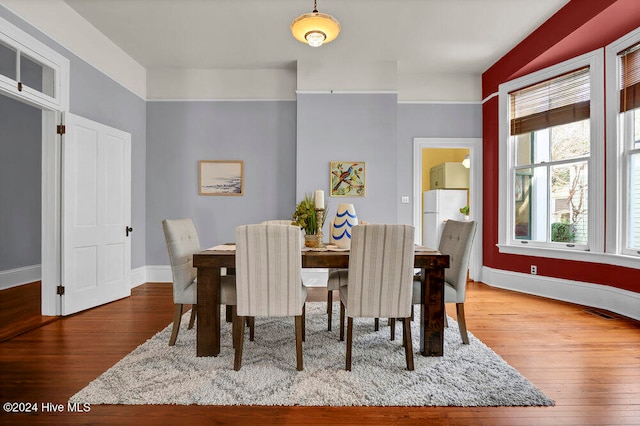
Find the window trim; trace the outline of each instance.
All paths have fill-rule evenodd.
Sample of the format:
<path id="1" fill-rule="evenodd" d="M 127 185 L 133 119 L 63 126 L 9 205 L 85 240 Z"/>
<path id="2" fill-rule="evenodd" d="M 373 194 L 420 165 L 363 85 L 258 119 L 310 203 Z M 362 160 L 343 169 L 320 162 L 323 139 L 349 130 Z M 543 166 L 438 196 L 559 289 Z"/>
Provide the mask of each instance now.
<path id="1" fill-rule="evenodd" d="M 629 176 L 626 162 L 628 158 L 625 154 L 625 148 L 619 130 L 619 118 L 620 100 L 618 84 L 619 66 L 618 53 L 640 42 L 640 27 L 615 41 L 605 47 L 606 93 L 606 119 L 607 129 L 606 133 L 607 147 L 606 180 L 607 178 L 606 191 L 607 195 L 606 204 L 607 223 L 606 228 L 606 253 L 617 254 L 636 258 L 640 257 L 640 253 L 628 250 L 624 246 L 626 239 L 624 235 L 627 216 L 627 208 L 629 197 L 625 191 Z"/>
<path id="2" fill-rule="evenodd" d="M 594 260 L 593 253 L 604 253 L 604 180 L 605 176 L 604 167 L 604 114 L 600 106 L 604 105 L 604 49 L 599 49 L 504 83 L 499 86 L 499 176 L 498 224 L 498 248 L 501 253 L 590 261 Z M 591 102 L 590 123 L 591 147 L 590 158 L 588 163 L 589 171 L 588 185 L 589 185 L 588 251 L 578 248 L 563 247 L 558 249 L 557 244 L 525 242 L 513 238 L 514 218 L 514 208 L 513 197 L 506 194 L 515 194 L 510 172 L 515 164 L 515 148 L 510 144 L 509 123 L 509 93 L 514 91 L 586 66 L 590 67 L 590 98 Z"/>

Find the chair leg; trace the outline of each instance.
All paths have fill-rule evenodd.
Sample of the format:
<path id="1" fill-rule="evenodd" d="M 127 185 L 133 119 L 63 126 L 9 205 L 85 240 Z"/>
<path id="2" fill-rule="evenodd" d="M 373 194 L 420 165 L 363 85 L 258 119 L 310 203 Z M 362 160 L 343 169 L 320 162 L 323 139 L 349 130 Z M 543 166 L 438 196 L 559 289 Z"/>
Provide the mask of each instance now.
<path id="1" fill-rule="evenodd" d="M 345 308 L 344 304 L 340 301 L 340 331 L 339 335 L 340 335 L 339 339 L 340 341 L 344 341 L 344 328 L 345 312 Z"/>
<path id="2" fill-rule="evenodd" d="M 225 305 L 225 320 L 227 323 L 232 322 L 232 310 L 231 305 Z"/>
<path id="3" fill-rule="evenodd" d="M 304 317 L 304 312 L 303 315 L 295 316 L 296 345 L 297 371 L 303 371 L 303 362 L 302 343 L 303 339 Z"/>
<path id="4" fill-rule="evenodd" d="M 332 308 L 333 296 L 333 292 L 332 290 L 328 290 L 327 295 L 327 308 L 328 322 L 328 326 L 327 330 L 331 332 L 332 326 Z"/>
<path id="5" fill-rule="evenodd" d="M 395 318 L 391 318 L 389 319 L 390 329 L 390 340 L 393 341 L 395 340 L 395 328 L 396 320 Z"/>
<path id="6" fill-rule="evenodd" d="M 411 323 L 410 318 L 403 318 L 403 342 L 405 347 L 405 351 L 407 368 L 410 372 L 414 370 L 414 364 L 412 344 L 411 329 Z"/>
<path id="7" fill-rule="evenodd" d="M 444 327 L 448 327 L 448 317 L 445 309 L 444 316 Z"/>
<path id="8" fill-rule="evenodd" d="M 183 309 L 183 304 L 175 304 L 174 311 L 174 316 L 172 332 L 169 343 L 169 346 L 174 346 L 176 341 L 180 326 L 182 313 Z"/>
<path id="9" fill-rule="evenodd" d="M 346 362 L 345 371 L 351 371 L 352 357 L 352 346 L 353 318 L 348 316 L 347 325 L 347 332 L 346 355 Z"/>
<path id="10" fill-rule="evenodd" d="M 379 331 L 379 318 L 375 318 L 374 321 L 374 331 Z"/>
<path id="11" fill-rule="evenodd" d="M 234 340 L 236 342 L 235 346 L 234 369 L 235 371 L 239 371 L 241 367 L 242 357 L 243 344 L 244 340 L 244 331 L 245 317 L 240 316 L 236 316 L 237 320 L 236 321 L 237 325 L 235 328 L 236 336 Z"/>
<path id="12" fill-rule="evenodd" d="M 306 336 L 306 303 L 304 303 L 302 309 L 302 340 L 304 343 Z"/>
<path id="13" fill-rule="evenodd" d="M 464 310 L 464 303 L 457 303 L 456 305 L 457 313 L 459 328 L 463 344 L 469 344 L 469 340 L 466 325 Z"/>
<path id="14" fill-rule="evenodd" d="M 192 306 L 189 324 L 188 329 L 192 329 L 194 325 L 197 315 L 197 304 L 193 304 Z"/>
<path id="15" fill-rule="evenodd" d="M 250 341 L 254 341 L 255 320 L 255 317 L 246 317 L 246 322 L 249 328 L 249 339 Z"/>
<path id="16" fill-rule="evenodd" d="M 237 327 L 241 326 L 240 325 L 237 315 L 237 306 L 233 305 L 231 309 L 232 321 L 232 346 L 234 350 L 236 347 L 237 333 L 238 335 Z"/>

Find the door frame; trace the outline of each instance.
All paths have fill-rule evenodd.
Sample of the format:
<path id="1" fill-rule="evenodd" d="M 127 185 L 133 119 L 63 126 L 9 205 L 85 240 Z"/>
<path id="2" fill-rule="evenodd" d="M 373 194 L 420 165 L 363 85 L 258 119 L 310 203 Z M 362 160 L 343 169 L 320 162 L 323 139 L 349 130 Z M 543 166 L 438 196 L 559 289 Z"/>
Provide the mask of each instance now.
<path id="1" fill-rule="evenodd" d="M 42 113 L 41 207 L 41 314 L 48 316 L 56 316 L 61 314 L 61 298 L 57 293 L 57 288 L 61 281 L 61 187 L 61 138 L 57 133 L 57 125 L 61 123 L 62 113 L 69 110 L 70 84 L 70 63 L 69 59 L 0 16 L 0 38 L 6 44 L 36 61 L 46 65 L 55 71 L 53 97 L 31 90 L 21 90 L 14 80 L 5 76 L 0 76 L 0 94 L 40 109 Z"/>
<path id="2" fill-rule="evenodd" d="M 470 218 L 478 223 L 474 244 L 472 250 L 469 272 L 470 278 L 476 281 L 482 281 L 482 249 L 483 245 L 482 230 L 482 175 L 482 138 L 429 138 L 415 137 L 413 141 L 413 197 L 414 201 L 413 208 L 413 223 L 416 230 L 416 241 L 422 241 L 422 194 L 426 189 L 422 188 L 422 149 L 437 148 L 456 148 L 469 149 L 469 155 L 471 164 L 470 169 L 469 189 L 470 197 Z"/>
<path id="3" fill-rule="evenodd" d="M 42 178 L 41 253 L 41 314 L 47 316 L 60 316 L 62 311 L 61 302 L 61 296 L 57 294 L 57 288 L 61 283 L 61 250 L 62 246 L 61 233 L 61 202 L 62 198 L 61 189 L 61 135 L 57 135 L 56 128 L 62 119 L 62 113 L 55 111 L 42 111 Z"/>

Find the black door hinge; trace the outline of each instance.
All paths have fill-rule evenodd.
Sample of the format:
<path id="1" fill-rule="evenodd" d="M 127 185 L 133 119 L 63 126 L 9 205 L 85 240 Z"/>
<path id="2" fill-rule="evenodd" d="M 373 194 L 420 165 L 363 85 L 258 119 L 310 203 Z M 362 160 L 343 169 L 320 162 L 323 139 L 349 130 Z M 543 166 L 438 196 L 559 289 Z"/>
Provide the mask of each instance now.
<path id="1" fill-rule="evenodd" d="M 57 287 L 57 295 L 64 295 L 65 293 L 65 287 L 61 285 L 60 285 L 58 286 Z"/>
<path id="2" fill-rule="evenodd" d="M 66 126 L 64 125 L 57 125 L 56 132 L 61 135 L 66 133 Z"/>

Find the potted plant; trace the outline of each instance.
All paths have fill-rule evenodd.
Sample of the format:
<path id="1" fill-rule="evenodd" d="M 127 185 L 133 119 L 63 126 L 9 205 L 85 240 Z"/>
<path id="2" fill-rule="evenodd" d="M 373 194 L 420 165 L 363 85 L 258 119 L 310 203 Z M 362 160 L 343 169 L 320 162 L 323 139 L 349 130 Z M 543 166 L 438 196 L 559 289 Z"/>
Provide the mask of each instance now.
<path id="1" fill-rule="evenodd" d="M 467 205 L 459 209 L 460 213 L 461 213 L 464 215 L 464 219 L 467 220 L 469 220 L 469 205 Z"/>
<path id="2" fill-rule="evenodd" d="M 306 194 L 303 200 L 297 204 L 296 209 L 292 216 L 293 223 L 301 227 L 305 232 L 305 245 L 309 247 L 318 247 L 320 242 L 318 240 L 318 229 L 322 227 L 323 223 L 318 224 L 314 198 L 311 194 Z"/>

